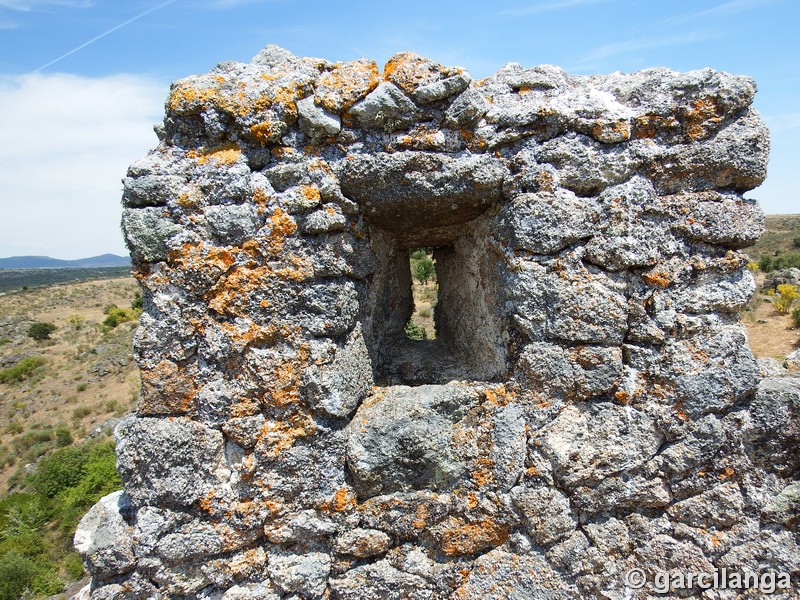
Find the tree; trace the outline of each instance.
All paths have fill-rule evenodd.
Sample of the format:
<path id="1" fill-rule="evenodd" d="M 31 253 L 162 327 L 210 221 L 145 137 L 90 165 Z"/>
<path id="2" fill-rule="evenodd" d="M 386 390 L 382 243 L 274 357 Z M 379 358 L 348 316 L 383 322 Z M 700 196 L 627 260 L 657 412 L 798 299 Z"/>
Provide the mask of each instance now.
<path id="1" fill-rule="evenodd" d="M 50 338 L 50 335 L 57 329 L 54 324 L 47 322 L 35 322 L 29 327 L 28 336 L 38 341 L 42 341 Z"/>
<path id="2" fill-rule="evenodd" d="M 430 279 L 435 278 L 435 268 L 434 263 L 430 256 L 423 250 L 416 250 L 411 255 L 411 265 L 413 278 L 422 284 L 426 284 Z"/>

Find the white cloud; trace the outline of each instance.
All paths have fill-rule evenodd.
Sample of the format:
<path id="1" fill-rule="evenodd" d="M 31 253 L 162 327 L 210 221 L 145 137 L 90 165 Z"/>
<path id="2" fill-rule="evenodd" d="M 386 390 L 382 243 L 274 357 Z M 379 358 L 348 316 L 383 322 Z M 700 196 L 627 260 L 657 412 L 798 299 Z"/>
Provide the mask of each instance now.
<path id="1" fill-rule="evenodd" d="M 785 113 L 769 115 L 763 114 L 762 117 L 773 135 L 795 129 L 800 127 L 800 112 L 789 112 Z"/>
<path id="2" fill-rule="evenodd" d="M 504 10 L 499 13 L 502 15 L 515 16 L 519 16 L 551 11 L 563 10 L 606 1 L 608 0 L 553 0 L 555 1 L 540 2 L 517 8 Z"/>
<path id="3" fill-rule="evenodd" d="M 674 24 L 692 20 L 705 19 L 719 16 L 732 15 L 751 10 L 759 9 L 766 5 L 774 2 L 776 0 L 731 0 L 706 9 L 691 13 L 677 16 L 666 20 L 663 24 Z"/>
<path id="4" fill-rule="evenodd" d="M 619 55 L 628 54 L 646 49 L 677 46 L 706 41 L 720 37 L 721 33 L 695 32 L 685 32 L 661 37 L 654 37 L 648 36 L 630 39 L 598 47 L 591 51 L 586 58 L 590 61 L 599 60 Z"/>
<path id="5" fill-rule="evenodd" d="M 0 78 L 0 112 L 4 117 L 0 139 L 0 255 L 44 254 L 62 258 L 75 258 L 108 252 L 123 253 L 124 247 L 119 229 L 121 182 L 128 165 L 158 143 L 151 126 L 161 117 L 168 86 L 142 77 L 123 75 L 95 78 L 56 74 Z"/>
<path id="6" fill-rule="evenodd" d="M 0 7 L 18 11 L 25 12 L 53 7 L 80 8 L 90 8 L 93 4 L 92 0 L 0 0 Z"/>

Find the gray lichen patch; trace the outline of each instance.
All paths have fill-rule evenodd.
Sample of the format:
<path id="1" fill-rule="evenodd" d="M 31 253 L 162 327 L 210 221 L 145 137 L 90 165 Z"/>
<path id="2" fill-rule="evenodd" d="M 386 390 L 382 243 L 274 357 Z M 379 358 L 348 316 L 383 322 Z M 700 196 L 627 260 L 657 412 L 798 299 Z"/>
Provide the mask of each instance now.
<path id="1" fill-rule="evenodd" d="M 144 380 L 139 408 L 116 430 L 123 493 L 105 499 L 84 518 L 76 542 L 93 576 L 92 598 L 338 598 L 645 598 L 624 582 L 629 569 L 710 571 L 720 568 L 798 574 L 797 520 L 800 424 L 800 382 L 776 367 L 762 380 L 737 314 L 754 290 L 741 249 L 756 241 L 764 225 L 760 207 L 744 194 L 764 181 L 769 144 L 767 130 L 752 105 L 756 84 L 749 78 L 705 69 L 681 74 L 663 68 L 601 76 L 573 76 L 554 66 L 525 67 L 512 63 L 481 81 L 412 53 L 395 54 L 382 71 L 369 59 L 335 64 L 268 46 L 248 64 L 230 62 L 172 84 L 158 147 L 131 166 L 124 181 L 123 228 L 143 291 L 144 309 L 135 349 Z M 413 308 L 409 251 L 430 249 L 437 270 L 436 340 L 412 341 L 403 333 Z"/>

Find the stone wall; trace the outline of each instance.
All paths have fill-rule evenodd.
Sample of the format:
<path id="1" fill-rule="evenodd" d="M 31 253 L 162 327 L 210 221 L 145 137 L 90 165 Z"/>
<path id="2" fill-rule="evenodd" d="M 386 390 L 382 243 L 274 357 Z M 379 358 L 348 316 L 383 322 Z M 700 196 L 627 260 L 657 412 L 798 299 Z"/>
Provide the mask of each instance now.
<path id="1" fill-rule="evenodd" d="M 270 45 L 248 64 L 230 63 L 172 84 L 158 148 L 131 166 L 125 180 L 123 228 L 146 300 L 135 347 L 144 385 L 137 411 L 117 428 L 119 466 L 126 489 L 101 501 L 85 518 L 76 541 L 93 575 L 92 598 L 645 598 L 625 582 L 628 569 L 709 571 L 723 567 L 798 573 L 799 385 L 790 377 L 761 378 L 738 316 L 755 287 L 741 250 L 760 236 L 764 218 L 758 204 L 742 196 L 765 179 L 769 133 L 751 105 L 756 88 L 751 79 L 710 70 L 677 73 L 663 68 L 603 76 L 571 76 L 556 67 L 508 65 L 484 81 L 410 53 L 394 55 L 381 72 L 372 60 L 339 63 L 302 57 Z M 413 342 L 402 331 L 413 309 L 408 254 L 415 247 L 434 247 L 439 279 L 436 340 Z"/>

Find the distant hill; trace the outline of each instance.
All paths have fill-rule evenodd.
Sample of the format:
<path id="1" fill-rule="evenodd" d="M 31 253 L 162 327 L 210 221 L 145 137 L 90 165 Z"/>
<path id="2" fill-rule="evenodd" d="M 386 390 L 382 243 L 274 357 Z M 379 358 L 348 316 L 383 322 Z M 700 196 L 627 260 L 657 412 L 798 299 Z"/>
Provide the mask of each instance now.
<path id="1" fill-rule="evenodd" d="M 114 267 L 129 267 L 131 263 L 129 257 L 124 257 L 112 254 L 104 254 L 99 256 L 73 260 L 64 260 L 43 256 L 21 256 L 5 258 L 0 258 L 0 269 L 80 269 Z"/>
<path id="2" fill-rule="evenodd" d="M 781 215 L 766 215 L 765 224 L 765 231 L 761 238 L 751 247 L 744 251 L 755 260 L 766 254 L 774 256 L 783 253 L 800 251 L 800 246 L 795 242 L 800 239 L 800 214 L 785 214 Z"/>

